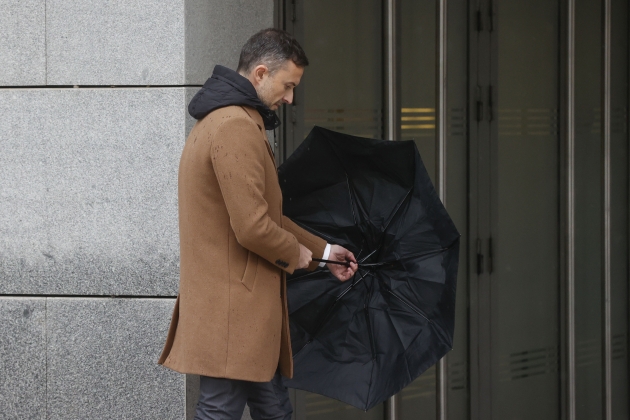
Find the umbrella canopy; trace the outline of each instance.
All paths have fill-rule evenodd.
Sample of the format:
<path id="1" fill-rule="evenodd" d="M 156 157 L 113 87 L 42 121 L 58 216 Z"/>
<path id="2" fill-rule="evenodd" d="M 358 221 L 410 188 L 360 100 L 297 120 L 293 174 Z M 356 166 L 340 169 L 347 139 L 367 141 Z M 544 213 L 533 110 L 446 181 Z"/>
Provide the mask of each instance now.
<path id="1" fill-rule="evenodd" d="M 288 277 L 288 299 L 294 362 L 294 377 L 286 385 L 335 398 L 364 410 L 368 410 L 401 390 L 452 349 L 459 240 L 460 236 L 436 193 L 414 143 L 410 141 L 394 142 L 360 138 L 315 127 L 303 143 L 278 170 L 284 199 L 283 213 L 308 230 L 332 243 L 342 245 L 354 253 L 359 263 L 357 274 L 348 282 L 340 282 L 325 268 L 309 273 L 297 273 Z"/>

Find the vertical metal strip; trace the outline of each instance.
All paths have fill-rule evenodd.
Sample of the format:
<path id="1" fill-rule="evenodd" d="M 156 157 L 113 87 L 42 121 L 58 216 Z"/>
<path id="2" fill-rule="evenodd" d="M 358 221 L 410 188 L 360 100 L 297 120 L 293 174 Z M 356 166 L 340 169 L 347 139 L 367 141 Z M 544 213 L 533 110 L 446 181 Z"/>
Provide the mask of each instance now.
<path id="1" fill-rule="evenodd" d="M 444 205 L 446 206 L 446 176 L 447 162 L 446 155 L 448 119 L 447 109 L 447 0 L 439 0 L 437 30 L 437 74 L 438 78 L 437 83 L 437 168 L 438 193 Z M 437 363 L 436 378 L 437 420 L 447 420 L 447 357 L 445 356 Z"/>
<path id="2" fill-rule="evenodd" d="M 391 397 L 386 401 L 385 408 L 385 420 L 397 420 L 399 417 L 399 396 L 398 394 Z"/>
<path id="3" fill-rule="evenodd" d="M 611 39 L 612 27 L 611 0 L 603 0 L 603 35 L 604 47 L 603 51 L 602 108 L 602 130 L 603 206 L 603 245 L 602 250 L 603 266 L 602 302 L 603 340 L 602 344 L 603 366 L 602 379 L 603 387 L 603 420 L 612 420 L 612 400 L 611 396 L 612 374 L 611 297 L 611 166 L 610 158 L 611 130 L 611 51 L 612 44 Z"/>
<path id="4" fill-rule="evenodd" d="M 398 81 L 396 76 L 397 68 L 396 64 L 397 60 L 397 44 L 396 40 L 397 24 L 396 14 L 397 4 L 396 0 L 385 0 L 385 29 L 384 33 L 385 39 L 385 94 L 386 112 L 385 111 L 386 124 L 385 137 L 390 140 L 399 140 L 397 126 L 399 122 L 398 115 L 398 110 L 397 85 Z M 394 395 L 387 400 L 385 406 L 385 420 L 398 420 L 399 416 L 399 395 Z"/>
<path id="5" fill-rule="evenodd" d="M 438 101 L 437 108 L 437 118 L 438 130 L 437 135 L 438 193 L 444 205 L 446 205 L 446 152 L 448 119 L 447 110 L 447 0 L 439 0 L 438 23 L 438 46 L 437 50 L 438 58 L 437 63 L 438 69 L 437 97 Z"/>
<path id="6" fill-rule="evenodd" d="M 396 22 L 395 16 L 396 0 L 386 0 L 385 31 L 385 41 L 386 49 L 385 54 L 386 66 L 386 96 L 385 100 L 386 104 L 386 138 L 390 140 L 398 140 L 396 134 L 396 125 L 398 122 L 396 118 L 396 104 L 397 100 L 396 95 L 396 70 L 395 66 L 396 58 L 396 44 L 395 40 Z"/>
<path id="7" fill-rule="evenodd" d="M 567 0 L 567 19 L 566 96 L 567 115 L 566 122 L 566 166 L 567 172 L 566 177 L 566 225 L 567 229 L 566 252 L 566 335 L 567 396 L 567 420 L 576 420 L 576 349 L 575 326 L 575 31 L 575 0 Z"/>

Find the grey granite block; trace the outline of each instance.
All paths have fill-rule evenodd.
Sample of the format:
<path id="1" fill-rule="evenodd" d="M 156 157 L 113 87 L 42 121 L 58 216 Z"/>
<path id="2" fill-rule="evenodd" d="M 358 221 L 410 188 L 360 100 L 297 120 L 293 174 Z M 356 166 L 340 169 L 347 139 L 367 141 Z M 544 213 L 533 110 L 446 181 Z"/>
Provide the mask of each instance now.
<path id="1" fill-rule="evenodd" d="M 1 297 L 0 302 L 0 420 L 45 419 L 46 365 L 45 324 L 46 318 L 45 314 L 46 302 L 45 298 L 21 298 Z"/>
<path id="2" fill-rule="evenodd" d="M 199 90 L 201 88 L 195 87 L 193 88 L 186 88 L 185 93 L 184 107 L 185 109 L 185 138 L 187 138 L 190 132 L 196 123 L 198 121 L 187 112 L 188 105 L 194 96 Z"/>
<path id="3" fill-rule="evenodd" d="M 215 65 L 220 64 L 236 70 L 241 48 L 250 36 L 259 30 L 273 26 L 274 1 L 268 0 L 233 0 L 229 1 L 219 0 L 186 0 L 185 26 L 186 32 L 186 84 L 203 84 L 210 76 Z"/>
<path id="4" fill-rule="evenodd" d="M 209 77 L 215 64 L 222 64 L 232 68 L 236 68 L 241 47 L 249 37 L 259 29 L 273 26 L 273 2 L 269 0 L 186 0 L 182 2 L 163 0 L 140 0 L 132 2 L 103 2 L 92 0 L 78 2 L 71 0 L 48 0 L 46 6 L 46 32 L 47 82 L 52 85 L 200 85 Z"/>
<path id="5" fill-rule="evenodd" d="M 45 5 L 46 0 L 0 0 L 0 86 L 46 85 Z"/>
<path id="6" fill-rule="evenodd" d="M 48 85 L 169 85 L 182 84 L 184 79 L 184 33 L 184 3 L 180 1 L 162 0 L 110 1 L 84 0 L 46 0 L 46 34 L 48 69 Z"/>
<path id="7" fill-rule="evenodd" d="M 136 88 L 120 89 L 94 89 L 0 90 L 0 159 L 0 294 L 158 295 L 175 296 L 178 287 L 179 257 L 177 218 L 177 171 L 186 129 L 186 88 Z"/>
<path id="8" fill-rule="evenodd" d="M 183 420 L 185 416 L 185 376 L 158 365 L 157 361 L 166 337 L 174 299 L 58 298 L 49 298 L 47 316 L 48 379 L 47 384 L 47 415 L 49 420 L 120 419 Z"/>

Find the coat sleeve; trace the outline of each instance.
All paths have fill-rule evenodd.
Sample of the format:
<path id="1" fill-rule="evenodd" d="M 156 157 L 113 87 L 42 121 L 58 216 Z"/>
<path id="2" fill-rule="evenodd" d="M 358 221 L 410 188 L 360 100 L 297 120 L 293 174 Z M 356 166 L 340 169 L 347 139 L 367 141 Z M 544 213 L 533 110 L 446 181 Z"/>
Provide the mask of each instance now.
<path id="1" fill-rule="evenodd" d="M 297 238 L 298 242 L 302 244 L 306 247 L 313 253 L 312 257 L 321 259 L 323 255 L 327 242 L 323 239 L 315 235 L 314 235 L 302 228 L 286 216 L 283 216 L 283 227 Z M 314 270 L 319 266 L 319 262 L 312 261 L 307 270 L 311 271 Z"/>
<path id="2" fill-rule="evenodd" d="M 246 118 L 232 117 L 219 126 L 211 140 L 210 151 L 213 166 L 230 219 L 230 223 L 238 242 L 247 249 L 291 274 L 298 263 L 300 253 L 298 241 L 294 235 L 282 228 L 269 217 L 268 212 L 269 205 L 264 197 L 265 189 L 265 170 L 264 165 L 267 151 L 261 137 L 260 131 L 255 123 Z"/>

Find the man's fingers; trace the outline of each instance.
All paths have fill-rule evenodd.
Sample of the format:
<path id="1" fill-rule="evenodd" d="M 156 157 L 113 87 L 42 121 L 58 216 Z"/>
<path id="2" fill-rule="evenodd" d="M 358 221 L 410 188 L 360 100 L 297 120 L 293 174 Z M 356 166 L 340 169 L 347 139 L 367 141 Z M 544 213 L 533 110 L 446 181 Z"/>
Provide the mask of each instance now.
<path id="1" fill-rule="evenodd" d="M 352 262 L 357 263 L 356 259 L 353 253 L 345 248 L 341 246 L 337 245 L 333 245 L 334 248 L 333 251 L 335 258 L 339 261 L 348 261 Z"/>
<path id="2" fill-rule="evenodd" d="M 307 268 L 310 264 L 312 260 L 312 252 L 302 244 L 299 244 L 300 254 L 298 263 L 299 264 L 295 267 L 299 269 Z"/>
<path id="3" fill-rule="evenodd" d="M 333 264 L 328 265 L 331 272 L 341 281 L 346 281 L 354 276 L 358 269 L 358 264 L 354 255 L 352 252 L 341 246 L 337 245 L 332 245 L 331 253 L 330 258 L 339 261 L 345 262 L 349 262 L 349 265 L 345 267 L 338 266 L 334 266 Z"/>

